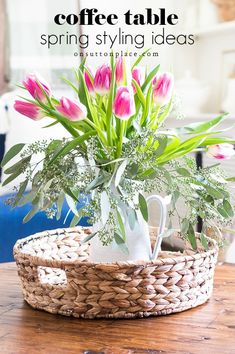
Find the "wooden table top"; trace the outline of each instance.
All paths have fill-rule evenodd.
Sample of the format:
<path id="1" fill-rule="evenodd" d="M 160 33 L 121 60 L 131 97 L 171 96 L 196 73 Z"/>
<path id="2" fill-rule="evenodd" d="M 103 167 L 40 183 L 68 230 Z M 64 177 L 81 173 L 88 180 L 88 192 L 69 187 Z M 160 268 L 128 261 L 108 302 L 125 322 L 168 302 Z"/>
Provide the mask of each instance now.
<path id="1" fill-rule="evenodd" d="M 197 308 L 180 313 L 166 316 L 131 320 L 90 320 L 71 318 L 51 314 L 33 309 L 23 301 L 15 264 L 11 263 L 0 264 L 0 354 L 7 354 L 49 354 L 68 354 L 72 353 L 95 354 L 155 354 L 159 353 L 170 354 L 186 353 L 215 354 L 235 354 L 235 265 L 226 264 L 217 266 L 214 292 L 213 296 L 209 302 Z"/>

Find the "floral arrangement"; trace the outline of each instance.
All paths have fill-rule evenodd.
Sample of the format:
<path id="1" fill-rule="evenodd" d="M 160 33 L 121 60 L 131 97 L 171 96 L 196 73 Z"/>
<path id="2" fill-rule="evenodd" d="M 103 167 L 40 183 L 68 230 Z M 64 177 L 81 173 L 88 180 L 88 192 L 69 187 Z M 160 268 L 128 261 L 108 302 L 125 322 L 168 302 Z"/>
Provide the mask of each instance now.
<path id="1" fill-rule="evenodd" d="M 28 222 L 38 211 L 45 211 L 50 218 L 56 216 L 59 220 L 63 203 L 66 200 L 73 215 L 71 226 L 76 225 L 82 216 L 88 216 L 91 224 L 101 221 L 102 227 L 87 238 L 87 240 L 97 235 L 105 246 L 114 240 L 122 248 L 126 243 L 125 225 L 127 222 L 132 229 L 138 221 L 137 211 L 140 211 L 144 219 L 148 222 L 148 212 L 145 195 L 154 191 L 165 196 L 171 196 L 171 205 L 169 209 L 169 220 L 167 236 L 172 228 L 171 218 L 177 214 L 181 228 L 181 235 L 190 242 L 193 248 L 197 247 L 195 232 L 198 217 L 203 219 L 204 224 L 200 239 L 204 247 L 208 247 L 204 231 L 209 227 L 217 227 L 229 223 L 234 214 L 232 197 L 229 191 L 229 181 L 235 181 L 224 174 L 218 163 L 198 169 L 194 159 L 188 155 L 198 150 L 205 151 L 216 159 L 228 158 L 235 154 L 232 145 L 235 141 L 224 137 L 218 126 L 225 118 L 225 114 L 206 122 L 190 124 L 181 128 L 168 129 L 166 122 L 174 104 L 173 93 L 174 80 L 171 73 L 161 73 L 158 66 L 148 73 L 140 64 L 143 55 L 130 67 L 124 58 L 120 58 L 115 62 L 112 55 L 110 64 L 104 64 L 93 73 L 84 60 L 75 72 L 75 79 L 73 83 L 65 80 L 77 95 L 76 99 L 65 97 L 58 99 L 54 97 L 49 85 L 36 75 L 29 75 L 20 87 L 28 92 L 33 98 L 15 101 L 15 110 L 35 121 L 47 116 L 53 118 L 50 126 L 61 124 L 70 134 L 72 138 L 14 145 L 6 154 L 2 162 L 3 167 L 16 155 L 20 157 L 17 163 L 5 169 L 5 174 L 9 175 L 3 184 L 6 185 L 20 175 L 24 177 L 9 202 L 14 208 L 31 202 L 32 208 L 23 221 Z M 187 210 L 183 216 L 178 206 L 181 200 L 187 205 Z M 79 201 L 83 200 L 83 206 L 78 209 Z M 33 156 L 38 156 L 38 161 L 32 160 Z"/>

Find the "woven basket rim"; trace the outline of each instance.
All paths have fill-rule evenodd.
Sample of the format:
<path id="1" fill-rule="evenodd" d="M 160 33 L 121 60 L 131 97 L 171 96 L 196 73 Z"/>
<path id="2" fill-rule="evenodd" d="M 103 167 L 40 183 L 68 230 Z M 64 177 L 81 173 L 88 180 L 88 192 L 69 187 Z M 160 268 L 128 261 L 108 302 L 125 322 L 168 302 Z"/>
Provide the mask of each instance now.
<path id="1" fill-rule="evenodd" d="M 48 230 L 36 233 L 32 235 L 19 239 L 15 244 L 13 250 L 14 256 L 16 260 L 20 257 L 31 262 L 37 266 L 48 266 L 63 269 L 67 266 L 82 266 L 84 265 L 98 268 L 101 265 L 103 270 L 105 266 L 108 268 L 118 266 L 118 268 L 124 268 L 134 266 L 138 266 L 142 265 L 146 267 L 151 266 L 158 266 L 162 265 L 163 260 L 165 265 L 170 265 L 187 261 L 197 260 L 198 259 L 207 257 L 209 255 L 213 255 L 217 253 L 218 247 L 216 241 L 208 237 L 206 238 L 210 241 L 211 247 L 209 250 L 201 251 L 196 251 L 195 254 L 189 255 L 185 255 L 181 254 L 177 255 L 173 252 L 172 257 L 161 258 L 161 257 L 153 261 L 146 261 L 142 260 L 134 261 L 101 262 L 95 262 L 75 260 L 59 260 L 43 258 L 38 256 L 33 256 L 27 253 L 21 251 L 21 247 L 27 243 L 40 238 L 59 235 L 67 233 L 73 233 L 79 230 L 90 230 L 90 227 L 83 227 L 79 226 L 72 228 L 61 228 L 52 230 Z M 179 229 L 174 231 L 179 232 Z"/>

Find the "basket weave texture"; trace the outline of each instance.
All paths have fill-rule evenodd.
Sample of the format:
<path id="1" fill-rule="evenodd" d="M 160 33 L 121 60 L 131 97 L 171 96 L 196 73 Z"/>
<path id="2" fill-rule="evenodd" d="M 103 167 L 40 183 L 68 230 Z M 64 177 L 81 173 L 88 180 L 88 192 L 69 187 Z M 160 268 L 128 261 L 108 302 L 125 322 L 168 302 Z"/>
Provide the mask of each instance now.
<path id="1" fill-rule="evenodd" d="M 213 287 L 213 278 L 218 250 L 214 240 L 209 241 L 209 250 L 194 253 L 190 250 L 188 255 L 186 249 L 184 253 L 168 252 L 161 252 L 157 261 L 147 262 L 142 261 L 134 262 L 98 263 L 89 263 L 89 245 L 80 243 L 82 239 L 92 232 L 89 228 L 76 227 L 68 229 L 60 229 L 39 233 L 17 241 L 14 248 L 14 255 L 18 268 L 18 273 L 21 279 L 24 299 L 34 308 L 44 310 L 51 313 L 84 318 L 131 318 L 163 315 L 183 311 L 197 306 L 207 301 L 211 295 Z"/>

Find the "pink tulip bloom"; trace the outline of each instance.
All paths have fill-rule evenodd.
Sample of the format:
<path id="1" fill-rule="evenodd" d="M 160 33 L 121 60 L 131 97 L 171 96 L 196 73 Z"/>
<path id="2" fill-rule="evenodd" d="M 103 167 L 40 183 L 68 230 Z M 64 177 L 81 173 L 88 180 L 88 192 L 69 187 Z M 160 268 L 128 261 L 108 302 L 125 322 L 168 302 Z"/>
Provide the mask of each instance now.
<path id="1" fill-rule="evenodd" d="M 21 114 L 26 116 L 36 121 L 42 119 L 45 115 L 39 107 L 32 103 L 18 100 L 16 100 L 14 104 L 14 109 Z"/>
<path id="2" fill-rule="evenodd" d="M 87 88 L 90 93 L 93 93 L 94 91 L 94 84 L 91 79 L 90 75 L 92 75 L 91 72 L 90 68 L 89 71 L 89 75 L 88 72 L 85 68 L 84 75 L 84 77 Z"/>
<path id="3" fill-rule="evenodd" d="M 101 95 L 104 95 L 108 93 L 110 88 L 112 75 L 111 69 L 107 64 L 103 64 L 102 66 L 97 69 L 94 80 L 94 87 L 96 92 Z"/>
<path id="4" fill-rule="evenodd" d="M 144 67 L 142 67 L 138 66 L 140 67 L 135 67 L 132 71 L 132 77 L 137 83 L 140 87 L 143 85 L 145 78 L 145 71 Z M 136 90 L 134 86 L 133 84 L 133 87 L 134 92 L 135 94 Z"/>
<path id="5" fill-rule="evenodd" d="M 125 62 L 123 58 L 121 57 L 117 59 L 116 64 L 116 69 L 115 73 L 116 77 L 116 82 L 118 86 L 124 85 L 125 83 Z"/>
<path id="6" fill-rule="evenodd" d="M 130 85 L 132 80 L 130 64 L 128 58 L 119 57 L 116 62 L 116 72 L 115 70 L 116 83 L 118 87 L 121 86 L 128 86 Z"/>
<path id="7" fill-rule="evenodd" d="M 124 120 L 128 120 L 129 118 L 135 114 L 135 105 L 133 88 L 131 86 L 129 87 L 122 87 L 124 86 L 117 88 L 117 91 L 113 106 L 113 111 L 115 115 L 119 118 Z"/>
<path id="8" fill-rule="evenodd" d="M 221 143 L 223 144 L 218 144 L 209 146 L 207 153 L 208 157 L 212 158 L 225 160 L 229 159 L 233 156 L 235 155 L 234 145 L 226 143 Z"/>
<path id="9" fill-rule="evenodd" d="M 41 101 L 45 101 L 46 100 L 46 96 L 44 92 L 45 91 L 48 96 L 51 96 L 51 90 L 48 84 L 43 79 L 38 76 L 34 74 L 29 74 L 23 82 L 23 84 L 28 91 L 34 99 L 37 99 Z"/>
<path id="10" fill-rule="evenodd" d="M 174 79 L 171 73 L 160 73 L 154 78 L 153 83 L 153 98 L 155 103 L 161 106 L 166 105 L 171 100 L 173 88 Z"/>
<path id="11" fill-rule="evenodd" d="M 87 117 L 87 110 L 86 108 L 80 101 L 76 100 L 72 100 L 65 97 L 62 97 L 60 100 L 60 104 L 56 107 L 59 112 L 64 116 L 70 120 L 73 121 L 79 121 Z"/>

